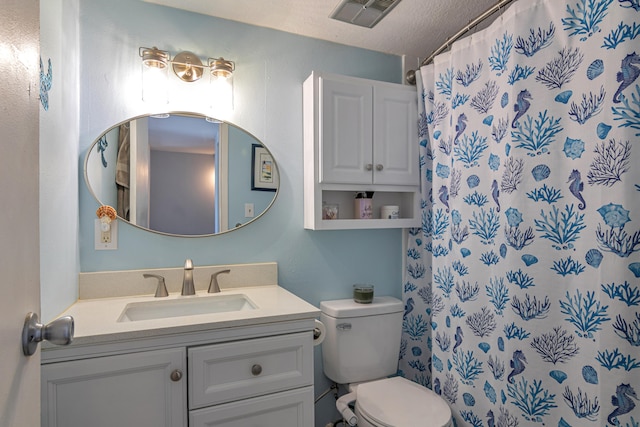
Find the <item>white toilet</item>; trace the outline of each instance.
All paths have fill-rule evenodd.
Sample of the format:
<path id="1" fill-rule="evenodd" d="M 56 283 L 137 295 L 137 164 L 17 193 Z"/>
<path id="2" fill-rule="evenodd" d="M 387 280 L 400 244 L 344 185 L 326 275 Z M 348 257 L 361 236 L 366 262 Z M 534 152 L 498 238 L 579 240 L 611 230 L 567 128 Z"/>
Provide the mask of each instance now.
<path id="1" fill-rule="evenodd" d="M 336 406 L 350 426 L 366 427 L 452 427 L 450 408 L 442 398 L 427 388 L 401 377 L 386 378 L 397 373 L 404 307 L 400 300 L 390 297 L 375 297 L 371 304 L 360 304 L 348 299 L 321 302 L 321 322 L 326 326 L 326 335 L 322 345 L 323 366 L 325 375 L 336 383 L 349 385 L 349 393 L 339 398 Z M 348 406 L 355 401 L 355 414 Z"/>

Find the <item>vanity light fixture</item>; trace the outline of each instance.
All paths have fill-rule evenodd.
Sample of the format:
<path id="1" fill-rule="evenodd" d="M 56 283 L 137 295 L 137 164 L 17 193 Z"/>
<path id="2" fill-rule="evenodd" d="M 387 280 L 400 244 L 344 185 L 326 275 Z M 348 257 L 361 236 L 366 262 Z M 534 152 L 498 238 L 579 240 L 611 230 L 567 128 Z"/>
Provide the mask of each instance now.
<path id="1" fill-rule="evenodd" d="M 224 117 L 225 113 L 233 109 L 233 73 L 235 70 L 235 62 L 221 58 L 209 58 L 208 63 L 210 70 L 211 102 L 211 106 L 214 114 Z"/>
<path id="2" fill-rule="evenodd" d="M 156 47 L 148 48 L 141 47 L 139 50 L 139 55 L 142 57 L 143 65 L 151 69 L 155 68 L 158 69 L 163 69 L 167 67 L 170 57 L 168 52 L 161 50 Z"/>
<path id="3" fill-rule="evenodd" d="M 161 50 L 156 47 L 148 48 L 140 47 L 139 54 L 142 59 L 142 97 L 143 101 L 154 104 L 166 104 L 168 100 L 167 73 L 170 56 L 168 52 Z"/>
<path id="4" fill-rule="evenodd" d="M 233 109 L 233 74 L 235 70 L 235 63 L 222 57 L 216 58 L 208 58 L 207 65 L 204 65 L 200 58 L 192 52 L 184 51 L 176 54 L 172 59 L 169 52 L 156 48 L 139 47 L 139 55 L 142 59 L 143 77 L 143 91 L 142 95 L 143 101 L 164 104 L 168 102 L 167 82 L 169 65 L 177 77 L 184 82 L 196 82 L 202 78 L 205 69 L 209 69 L 211 91 L 212 107 L 216 108 Z"/>
<path id="5" fill-rule="evenodd" d="M 211 76 L 217 78 L 221 78 L 226 79 L 231 78 L 235 69 L 235 63 L 232 61 L 226 60 L 222 57 L 218 58 L 210 58 L 208 63 L 211 71 Z"/>

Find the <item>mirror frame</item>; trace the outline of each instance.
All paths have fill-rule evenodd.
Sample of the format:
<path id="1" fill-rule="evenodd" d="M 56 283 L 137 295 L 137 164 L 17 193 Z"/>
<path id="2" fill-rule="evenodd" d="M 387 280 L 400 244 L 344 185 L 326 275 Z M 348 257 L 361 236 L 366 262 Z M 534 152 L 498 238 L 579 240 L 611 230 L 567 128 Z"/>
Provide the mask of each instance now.
<path id="1" fill-rule="evenodd" d="M 133 227 L 152 233 L 166 236 L 186 238 L 197 238 L 217 236 L 227 234 L 233 231 L 238 230 L 256 221 L 268 212 L 275 203 L 280 192 L 280 173 L 278 163 L 269 149 L 261 140 L 251 133 L 229 121 L 212 118 L 200 113 L 184 111 L 169 111 L 169 112 L 154 114 L 150 113 L 138 115 L 119 122 L 103 131 L 89 146 L 85 155 L 84 164 L 84 182 L 89 192 L 99 206 L 104 205 L 98 198 L 89 182 L 88 171 L 89 158 L 103 136 L 113 129 L 118 127 L 123 124 L 139 119 L 149 117 L 155 117 L 167 115 L 179 115 L 200 118 L 204 120 L 212 120 L 232 126 L 242 131 L 251 137 L 258 143 L 262 145 L 274 161 L 274 165 L 278 178 L 278 184 L 275 189 L 275 193 L 271 201 L 262 212 L 249 220 L 239 225 L 217 233 L 187 235 L 158 231 L 135 224 L 125 219 L 118 215 L 117 219 Z"/>

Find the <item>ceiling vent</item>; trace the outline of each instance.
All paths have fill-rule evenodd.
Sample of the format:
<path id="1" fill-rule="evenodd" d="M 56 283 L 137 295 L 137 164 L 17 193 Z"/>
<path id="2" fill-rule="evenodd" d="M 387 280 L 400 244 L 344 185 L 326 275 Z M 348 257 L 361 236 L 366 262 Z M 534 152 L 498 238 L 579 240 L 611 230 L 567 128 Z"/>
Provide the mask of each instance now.
<path id="1" fill-rule="evenodd" d="M 386 14 L 390 12 L 393 7 L 401 1 L 399 0 L 343 0 L 330 15 L 331 18 L 364 27 L 371 28 L 377 24 Z"/>

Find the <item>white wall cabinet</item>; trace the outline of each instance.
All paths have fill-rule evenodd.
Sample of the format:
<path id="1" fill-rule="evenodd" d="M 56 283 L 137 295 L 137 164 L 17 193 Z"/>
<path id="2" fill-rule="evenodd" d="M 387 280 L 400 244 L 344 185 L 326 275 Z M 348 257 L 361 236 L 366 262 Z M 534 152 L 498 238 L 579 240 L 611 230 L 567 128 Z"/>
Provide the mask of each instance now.
<path id="1" fill-rule="evenodd" d="M 276 333 L 272 330 L 268 336 L 238 330 L 237 336 L 252 337 L 248 339 L 219 339 L 209 334 L 190 336 L 188 342 L 183 339 L 151 339 L 141 344 L 139 339 L 130 350 L 124 345 L 86 349 L 67 360 L 42 364 L 42 427 L 102 427 L 123 426 L 149 427 L 240 426 L 259 425 L 263 427 L 299 426 L 306 427 L 313 425 L 313 347 L 311 331 Z M 113 353 L 114 347 L 119 354 L 101 355 L 101 353 Z"/>
<path id="2" fill-rule="evenodd" d="M 304 83 L 304 191 L 305 229 L 320 229 L 395 228 L 418 226 L 419 190 L 419 171 L 417 99 L 415 88 L 384 82 L 314 72 Z M 374 218 L 365 220 L 355 219 L 353 202 L 356 192 L 374 191 L 373 206 Z M 393 220 L 380 219 L 379 212 L 382 205 L 400 205 L 401 218 Z M 339 205 L 338 219 L 322 220 L 322 202 Z"/>

